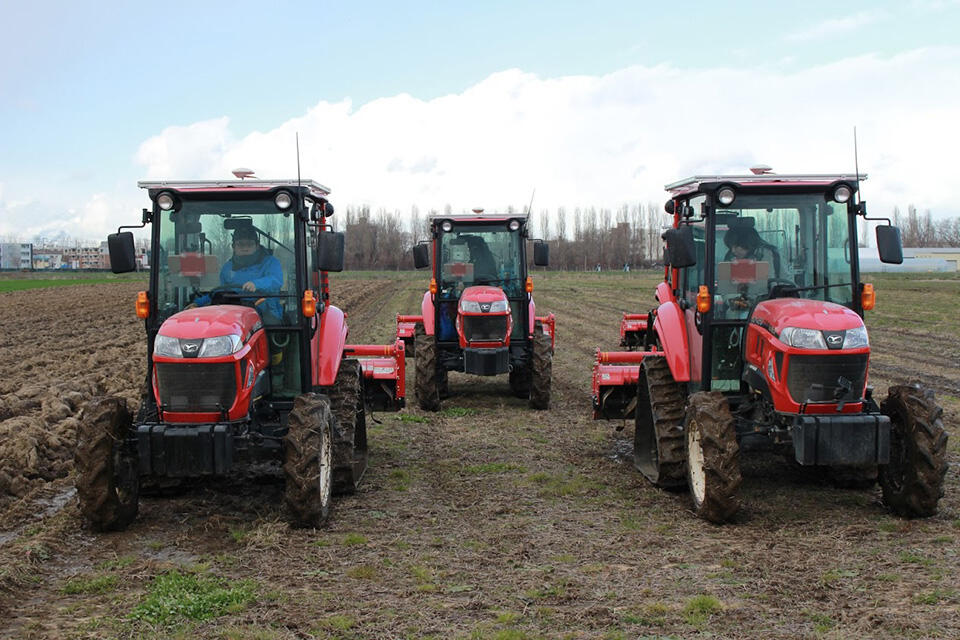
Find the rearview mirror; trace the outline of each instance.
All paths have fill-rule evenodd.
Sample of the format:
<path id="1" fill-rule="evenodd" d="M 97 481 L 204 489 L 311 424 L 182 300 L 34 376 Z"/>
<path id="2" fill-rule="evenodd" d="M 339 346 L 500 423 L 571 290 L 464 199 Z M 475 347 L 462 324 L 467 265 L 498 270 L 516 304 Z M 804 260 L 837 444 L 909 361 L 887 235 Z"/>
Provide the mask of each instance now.
<path id="1" fill-rule="evenodd" d="M 425 243 L 419 243 L 413 247 L 414 267 L 418 269 L 429 267 L 429 245 Z"/>
<path id="2" fill-rule="evenodd" d="M 344 257 L 345 237 L 343 232 L 324 231 L 318 235 L 317 256 L 317 269 L 321 271 L 339 272 L 343 271 L 344 263 Z"/>
<path id="3" fill-rule="evenodd" d="M 549 246 L 546 242 L 540 241 L 536 241 L 534 244 L 534 266 L 549 266 Z"/>
<path id="4" fill-rule="evenodd" d="M 684 226 L 679 228 L 670 229 L 665 232 L 663 236 L 667 244 L 666 257 L 667 263 L 674 268 L 685 268 L 696 264 L 696 252 L 694 242 L 692 229 L 688 226 Z"/>
<path id="5" fill-rule="evenodd" d="M 891 225 L 881 225 L 876 227 L 876 235 L 878 252 L 880 261 L 884 263 L 898 264 L 902 264 L 903 260 L 902 243 L 901 232 L 899 228 Z"/>
<path id="6" fill-rule="evenodd" d="M 132 232 L 122 232 L 108 235 L 108 246 L 111 269 L 113 273 L 117 274 L 130 272 L 136 270 L 136 254 Z"/>

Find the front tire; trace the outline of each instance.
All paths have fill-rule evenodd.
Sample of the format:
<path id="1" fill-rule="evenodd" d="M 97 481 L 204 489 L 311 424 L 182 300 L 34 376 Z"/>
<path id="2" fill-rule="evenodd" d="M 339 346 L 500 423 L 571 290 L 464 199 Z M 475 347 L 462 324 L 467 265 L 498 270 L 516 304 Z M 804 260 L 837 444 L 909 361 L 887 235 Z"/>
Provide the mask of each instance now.
<path id="1" fill-rule="evenodd" d="M 878 479 L 882 489 L 884 503 L 897 515 L 908 518 L 934 516 L 938 510 L 938 501 L 944 494 L 944 480 L 947 470 L 946 452 L 948 438 L 942 423 L 942 408 L 937 404 L 932 390 L 918 385 L 902 385 L 890 387 L 887 398 L 881 403 L 881 411 L 891 419 L 890 464 L 880 466 Z"/>
<path id="2" fill-rule="evenodd" d="M 661 356 L 646 356 L 641 363 L 635 414 L 634 465 L 653 485 L 664 488 L 679 488 L 686 485 L 686 460 L 683 428 L 685 395 L 680 384 L 674 380 L 665 358 Z"/>
<path id="3" fill-rule="evenodd" d="M 739 452 L 734 421 L 725 398 L 721 392 L 699 392 L 690 396 L 687 406 L 684 424 L 687 458 L 688 482 L 696 514 L 707 521 L 719 524 L 729 521 L 739 509 L 737 494 L 742 480 L 739 463 Z"/>
<path id="4" fill-rule="evenodd" d="M 550 337 L 545 334 L 541 321 L 536 321 L 533 335 L 532 354 L 530 371 L 529 406 L 536 410 L 545 410 L 549 408 L 551 394 L 552 376 L 552 349 Z"/>
<path id="5" fill-rule="evenodd" d="M 333 458 L 333 492 L 339 494 L 351 494 L 355 492 L 367 468 L 368 453 L 364 403 L 362 385 L 362 369 L 359 361 L 355 359 L 342 359 L 333 387 L 329 389 L 330 406 L 334 417 L 332 454 Z"/>
<path id="6" fill-rule="evenodd" d="M 415 391 L 419 408 L 425 411 L 438 411 L 440 407 L 440 397 L 438 381 L 437 358 L 437 349 L 435 336 L 427 335 L 423 326 L 418 323 L 416 327 L 415 348 L 417 354 L 415 369 Z"/>
<path id="7" fill-rule="evenodd" d="M 93 399 L 84 410 L 80 423 L 75 464 L 77 475 L 76 485 L 80 509 L 85 518 L 96 531 L 115 531 L 124 529 L 138 516 L 139 480 L 136 457 L 127 450 L 123 443 L 131 428 L 131 417 L 125 401 L 117 397 L 103 397 Z"/>
<path id="8" fill-rule="evenodd" d="M 297 396 L 288 418 L 288 430 L 283 440 L 285 488 L 284 499 L 291 516 L 291 525 L 297 527 L 318 527 L 328 519 L 331 505 L 332 481 L 332 424 L 334 420 L 327 396 L 311 393 Z"/>

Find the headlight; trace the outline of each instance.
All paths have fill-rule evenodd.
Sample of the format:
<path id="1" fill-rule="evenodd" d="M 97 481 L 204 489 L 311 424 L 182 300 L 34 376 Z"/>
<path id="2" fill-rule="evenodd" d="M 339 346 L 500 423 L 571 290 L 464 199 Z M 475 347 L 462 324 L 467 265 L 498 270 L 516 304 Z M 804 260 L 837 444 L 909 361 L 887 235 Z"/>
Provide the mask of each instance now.
<path id="1" fill-rule="evenodd" d="M 241 341 L 238 335 L 227 335 L 222 336 L 206 338 L 203 342 L 197 357 L 199 358 L 227 356 L 233 353 L 239 349 L 241 345 Z"/>
<path id="2" fill-rule="evenodd" d="M 276 195 L 275 200 L 275 204 L 277 208 L 283 210 L 288 209 L 291 205 L 293 201 L 291 194 L 285 191 L 281 191 Z"/>
<path id="3" fill-rule="evenodd" d="M 719 203 L 725 206 L 730 205 L 734 201 L 735 197 L 735 193 L 733 189 L 729 187 L 724 187 L 718 191 L 717 195 Z"/>
<path id="4" fill-rule="evenodd" d="M 779 338 L 782 342 L 793 347 L 804 349 L 819 349 L 826 350 L 827 347 L 822 334 L 819 330 L 808 329 L 792 327 L 787 327 L 781 331 Z"/>
<path id="5" fill-rule="evenodd" d="M 508 304 L 507 300 L 498 300 L 491 303 L 490 310 L 491 313 L 505 313 L 508 309 Z"/>
<path id="6" fill-rule="evenodd" d="M 444 220 L 441 224 L 441 229 L 445 232 L 449 232 L 452 230 L 453 226 L 452 222 L 449 220 Z"/>
<path id="7" fill-rule="evenodd" d="M 163 210 L 168 211 L 174 208 L 174 200 L 171 194 L 167 193 L 163 193 L 158 196 L 156 201 L 158 206 Z"/>
<path id="8" fill-rule="evenodd" d="M 867 331 L 865 327 L 859 327 L 859 328 L 847 330 L 845 336 L 842 349 L 851 349 L 868 347 L 869 343 Z"/>
<path id="9" fill-rule="evenodd" d="M 180 347 L 179 339 L 158 334 L 155 338 L 154 345 L 154 354 L 169 357 L 182 357 L 182 353 Z"/>
<path id="10" fill-rule="evenodd" d="M 460 303 L 460 311 L 468 313 L 480 313 L 480 307 L 478 302 L 469 300 L 462 300 Z"/>
<path id="11" fill-rule="evenodd" d="M 520 224 L 519 220 L 515 219 L 511 219 L 508 224 L 508 229 L 511 231 L 516 231 L 520 228 Z"/>
<path id="12" fill-rule="evenodd" d="M 850 187 L 846 185 L 840 185 L 835 189 L 834 194 L 834 200 L 839 203 L 846 203 L 850 198 L 852 194 L 852 191 Z"/>

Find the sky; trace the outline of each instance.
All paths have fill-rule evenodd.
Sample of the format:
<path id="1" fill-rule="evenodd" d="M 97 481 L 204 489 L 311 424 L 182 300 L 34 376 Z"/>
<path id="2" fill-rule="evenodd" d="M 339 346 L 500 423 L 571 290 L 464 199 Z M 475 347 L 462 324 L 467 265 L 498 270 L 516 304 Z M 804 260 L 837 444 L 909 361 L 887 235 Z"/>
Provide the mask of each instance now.
<path id="1" fill-rule="evenodd" d="M 960 184 L 954 168 L 960 135 L 960 0 L 832 3 L 709 2 L 651 3 L 637 1 L 551 2 L 235 2 L 93 3 L 0 0 L 0 238 L 102 238 L 121 224 L 136 224 L 148 200 L 136 180 L 230 178 L 230 169 L 249 166 L 262 178 L 295 178 L 299 134 L 301 173 L 330 187 L 336 207 L 365 205 L 406 215 L 414 205 L 420 210 L 525 207 L 535 189 L 534 210 L 664 202 L 664 184 L 698 173 L 744 173 L 751 164 L 766 163 L 779 173 L 853 172 L 856 126 L 859 170 L 869 175 L 861 193 L 875 216 L 912 204 L 937 216 L 960 216 Z"/>

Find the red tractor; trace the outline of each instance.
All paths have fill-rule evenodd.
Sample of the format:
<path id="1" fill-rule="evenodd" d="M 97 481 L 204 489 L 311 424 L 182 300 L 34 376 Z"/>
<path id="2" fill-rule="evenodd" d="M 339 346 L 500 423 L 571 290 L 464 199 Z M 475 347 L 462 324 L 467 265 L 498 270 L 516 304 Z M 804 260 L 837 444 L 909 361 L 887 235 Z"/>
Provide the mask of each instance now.
<path id="1" fill-rule="evenodd" d="M 666 232 L 666 276 L 656 289 L 657 306 L 646 314 L 624 314 L 620 339 L 627 352 L 598 352 L 593 372 L 594 418 L 635 420 L 634 457 L 635 467 L 658 487 L 689 487 L 697 515 L 714 522 L 726 522 L 739 510 L 740 454 L 752 450 L 780 451 L 801 465 L 823 470 L 840 486 L 870 486 L 879 479 L 885 504 L 895 513 L 909 518 L 934 515 L 943 492 L 947 435 L 932 391 L 917 385 L 893 386 L 879 405 L 868 383 L 869 339 L 862 315 L 874 307 L 875 289 L 861 280 L 857 240 L 857 215 L 866 217 L 865 203 L 856 201 L 861 175 L 776 175 L 757 167 L 753 175 L 697 176 L 668 185 L 667 212 L 673 215 L 673 228 Z M 881 261 L 902 263 L 900 231 L 888 222 L 876 228 Z"/>
<path id="2" fill-rule="evenodd" d="M 486 377 L 508 373 L 511 390 L 517 397 L 526 398 L 533 409 L 547 409 L 550 401 L 552 359 L 555 340 L 555 320 L 553 315 L 536 316 L 532 278 L 528 275 L 526 253 L 527 217 L 514 215 L 481 215 L 483 211 L 474 211 L 475 215 L 438 217 L 431 220 L 432 246 L 427 243 L 416 244 L 413 251 L 416 268 L 425 268 L 433 264 L 433 275 L 422 301 L 421 315 L 397 316 L 397 336 L 416 349 L 415 388 L 419 408 L 435 412 L 448 392 L 447 373 L 452 370 Z M 534 265 L 545 266 L 549 263 L 549 245 L 537 239 L 534 243 Z"/>
<path id="3" fill-rule="evenodd" d="M 141 227 L 151 226 L 149 290 L 139 293 L 135 311 L 145 322 L 148 349 L 146 380 L 138 414 L 132 418 L 122 398 L 94 399 L 81 421 L 76 459 L 78 496 L 82 513 L 96 530 L 123 530 L 137 516 L 140 487 L 160 487 L 193 478 L 224 475 L 246 463 L 281 462 L 285 479 L 285 501 L 295 526 L 318 526 L 328 516 L 331 492 L 354 492 L 367 466 L 366 411 L 370 408 L 395 411 L 404 405 L 404 366 L 402 341 L 386 347 L 349 345 L 345 313 L 330 303 L 327 271 L 342 271 L 344 238 L 326 223 L 334 208 L 326 199 L 330 190 L 312 180 L 140 181 L 152 201 L 152 209 L 144 209 Z M 118 274 L 136 268 L 132 232 L 119 232 L 108 237 L 112 270 Z"/>

